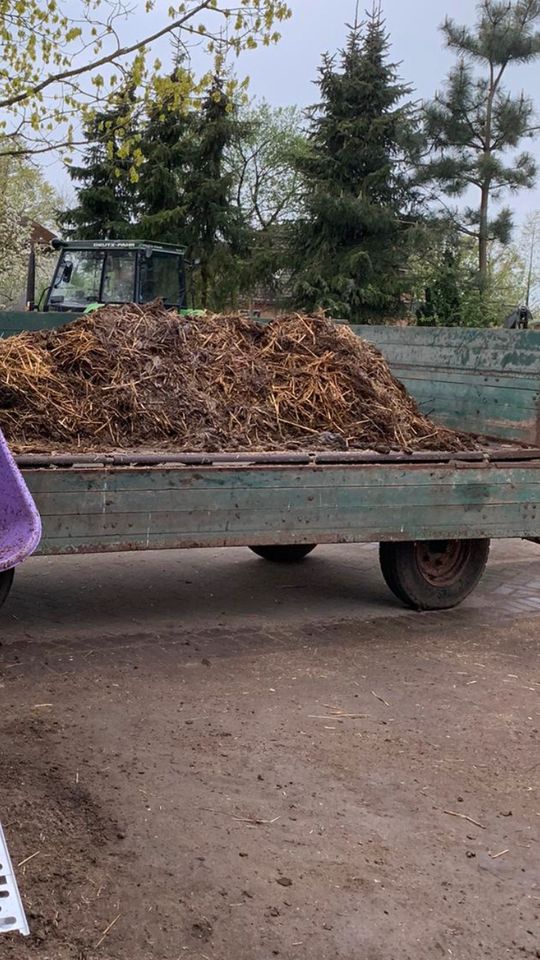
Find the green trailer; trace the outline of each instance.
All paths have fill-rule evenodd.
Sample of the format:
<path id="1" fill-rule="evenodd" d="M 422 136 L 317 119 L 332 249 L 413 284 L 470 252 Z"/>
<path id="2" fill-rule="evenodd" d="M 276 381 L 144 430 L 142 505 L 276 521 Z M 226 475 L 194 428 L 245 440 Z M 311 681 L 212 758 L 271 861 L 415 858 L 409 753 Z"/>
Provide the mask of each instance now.
<path id="1" fill-rule="evenodd" d="M 43 537 L 37 554 L 50 555 L 172 548 L 246 546 L 271 562 L 296 562 L 306 557 L 317 544 L 379 542 L 382 571 L 390 588 L 405 603 L 420 610 L 455 606 L 473 589 L 483 573 L 491 538 L 540 539 L 540 332 L 428 328 L 358 327 L 355 332 L 380 346 L 394 370 L 425 411 L 441 423 L 487 436 L 484 450 L 457 454 L 444 451 L 410 454 L 339 453 L 193 454 L 153 451 L 102 455 L 64 454 L 60 456 L 25 455 L 18 461 L 42 517 Z"/>

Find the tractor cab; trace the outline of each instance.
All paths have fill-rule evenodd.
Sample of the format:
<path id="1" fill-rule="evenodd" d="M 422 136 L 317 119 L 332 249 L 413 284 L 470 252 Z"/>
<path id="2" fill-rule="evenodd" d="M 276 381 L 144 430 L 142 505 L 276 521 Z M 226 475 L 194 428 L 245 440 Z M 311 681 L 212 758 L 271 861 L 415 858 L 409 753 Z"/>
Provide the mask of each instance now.
<path id="1" fill-rule="evenodd" d="M 60 253 L 51 285 L 46 290 L 42 310 L 60 312 L 81 313 L 99 305 L 131 303 L 145 304 L 160 297 L 168 308 L 186 309 L 185 249 L 176 245 L 124 240 L 72 241 L 54 240 L 53 245 Z"/>

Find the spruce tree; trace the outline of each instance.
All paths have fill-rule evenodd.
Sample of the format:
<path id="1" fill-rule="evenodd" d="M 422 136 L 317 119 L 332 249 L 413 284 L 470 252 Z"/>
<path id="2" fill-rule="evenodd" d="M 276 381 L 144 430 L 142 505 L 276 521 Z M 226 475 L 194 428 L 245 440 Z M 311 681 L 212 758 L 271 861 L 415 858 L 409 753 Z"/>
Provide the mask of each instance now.
<path id="1" fill-rule="evenodd" d="M 396 312 L 403 291 L 409 229 L 416 196 L 410 177 L 416 145 L 415 134 L 416 124 L 413 106 L 403 100 L 411 91 L 398 77 L 397 66 L 388 60 L 389 39 L 379 8 L 374 8 L 365 25 L 355 23 L 350 29 L 346 47 L 337 58 L 325 56 L 319 73 L 320 105 L 312 111 L 309 157 L 301 164 L 306 183 L 307 216 L 298 230 L 298 247 L 301 256 L 300 279 L 297 285 L 297 301 L 310 309 L 319 306 L 352 321 L 368 320 Z"/>
<path id="2" fill-rule="evenodd" d="M 226 162 L 227 152 L 238 134 L 239 120 L 234 105 L 226 89 L 226 81 L 223 76 L 215 75 L 193 126 L 194 135 L 188 173 L 184 183 L 184 206 L 186 217 L 186 239 L 189 256 L 198 263 L 198 292 L 202 306 L 222 307 L 234 294 L 236 266 L 234 256 L 241 253 L 246 234 L 239 206 L 233 194 L 234 176 Z"/>
<path id="3" fill-rule="evenodd" d="M 96 113 L 87 124 L 85 132 L 88 143 L 81 164 L 68 166 L 69 175 L 77 186 L 77 205 L 71 209 L 60 213 L 59 220 L 68 236 L 78 239 L 119 239 L 129 236 L 136 211 L 136 177 L 133 156 L 138 135 L 137 124 L 134 114 L 135 92 L 133 84 L 129 82 L 111 97 L 105 109 Z"/>
<path id="4" fill-rule="evenodd" d="M 178 62 L 163 96 L 156 99 L 149 109 L 142 133 L 141 148 L 143 158 L 137 190 L 139 205 L 139 216 L 135 231 L 138 238 L 185 245 L 187 241 L 187 182 L 191 174 L 197 136 L 197 113 L 184 96 L 185 80 L 189 72 L 184 69 L 181 56 L 177 55 Z"/>
<path id="5" fill-rule="evenodd" d="M 474 28 L 460 26 L 447 17 L 442 29 L 447 46 L 458 54 L 458 63 L 450 72 L 445 87 L 426 108 L 426 131 L 433 153 L 423 172 L 424 180 L 433 182 L 436 189 L 450 197 L 463 197 L 471 188 L 479 194 L 478 204 L 455 212 L 455 218 L 464 234 L 475 237 L 478 247 L 478 276 L 480 290 L 485 289 L 488 281 L 488 250 L 491 241 L 507 242 L 510 237 L 512 222 L 511 210 L 503 208 L 491 219 L 489 212 L 491 202 L 499 200 L 505 192 L 533 186 L 535 177 L 535 162 L 528 152 L 515 153 L 523 139 L 532 135 L 534 109 L 531 100 L 523 92 L 513 97 L 502 85 L 508 66 L 535 61 L 540 55 L 540 0 L 482 0 L 477 6 L 478 18 Z"/>
<path id="6" fill-rule="evenodd" d="M 133 233 L 140 238 L 185 245 L 187 249 L 187 257 L 194 265 L 194 297 L 198 306 L 222 307 L 235 293 L 237 266 L 231 253 L 239 251 L 243 230 L 239 208 L 233 196 L 233 174 L 224 159 L 240 122 L 226 89 L 226 80 L 221 76 L 215 76 L 199 106 L 183 102 L 180 93 L 170 86 L 168 95 L 150 109 L 143 131 L 141 147 L 144 159 L 140 171 L 137 193 L 139 205 L 139 217 Z"/>

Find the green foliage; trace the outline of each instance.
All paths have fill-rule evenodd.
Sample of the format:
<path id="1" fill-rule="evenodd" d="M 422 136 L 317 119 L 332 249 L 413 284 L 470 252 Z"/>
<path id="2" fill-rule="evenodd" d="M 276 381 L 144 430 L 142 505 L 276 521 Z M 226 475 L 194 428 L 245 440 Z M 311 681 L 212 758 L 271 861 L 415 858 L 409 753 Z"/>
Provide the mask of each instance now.
<path id="1" fill-rule="evenodd" d="M 241 249 L 243 237 L 242 222 L 233 192 L 233 176 L 225 161 L 226 154 L 241 128 L 236 109 L 227 92 L 228 84 L 224 76 L 216 75 L 212 80 L 198 109 L 191 108 L 188 102 L 180 105 L 175 98 L 152 109 L 142 134 L 143 159 L 138 187 L 139 215 L 135 231 L 137 237 L 185 244 L 188 257 L 195 265 L 193 294 L 198 306 L 217 308 L 226 304 L 234 293 L 238 269 L 232 255 Z"/>
<path id="2" fill-rule="evenodd" d="M 237 134 L 239 123 L 233 104 L 226 92 L 224 78 L 216 74 L 207 92 L 200 111 L 195 118 L 193 147 L 189 172 L 185 180 L 185 200 L 186 214 L 185 235 L 189 254 L 198 264 L 198 287 L 201 305 L 219 307 L 227 302 L 234 288 L 234 255 L 241 253 L 245 237 L 241 215 L 233 197 L 233 177 L 225 162 L 226 153 Z"/>
<path id="3" fill-rule="evenodd" d="M 12 157 L 0 157 L 0 308 L 21 307 L 25 301 L 25 286 L 33 220 L 50 228 L 54 228 L 54 215 L 58 202 L 58 196 L 54 190 L 45 180 L 39 169 L 27 161 Z M 49 275 L 53 258 L 49 252 L 37 250 L 37 288 L 44 284 L 45 277 Z"/>
<path id="4" fill-rule="evenodd" d="M 108 108 L 87 128 L 90 142 L 85 155 L 86 164 L 70 168 L 71 177 L 79 184 L 77 207 L 62 215 L 69 234 L 78 238 L 132 238 L 174 243 L 186 246 L 188 259 L 196 263 L 194 296 L 198 305 L 217 307 L 224 305 L 236 290 L 238 269 L 232 255 L 240 251 L 245 238 L 242 221 L 234 196 L 232 171 L 227 167 L 225 156 L 242 125 L 227 92 L 228 80 L 217 74 L 211 81 L 200 104 L 195 107 L 188 96 L 183 101 L 185 70 L 178 67 L 173 73 L 161 99 L 149 106 L 145 117 L 136 113 L 132 84 L 113 98 Z M 135 177 L 133 165 L 134 155 L 137 163 Z M 132 148 L 124 149 L 127 138 Z"/>
<path id="5" fill-rule="evenodd" d="M 303 209 L 303 178 L 295 163 L 306 152 L 301 113 L 297 108 L 273 108 L 265 103 L 239 109 L 226 92 L 231 88 L 227 76 L 215 76 L 200 103 L 194 106 L 189 97 L 183 100 L 185 70 L 174 70 L 164 94 L 141 118 L 128 89 L 114 97 L 97 122 L 88 127 L 90 141 L 84 155 L 85 162 L 69 169 L 78 188 L 77 205 L 62 216 L 70 236 L 118 238 L 124 236 L 187 245 L 188 259 L 195 263 L 193 296 L 196 302 L 216 308 L 236 303 L 240 292 L 249 293 L 262 285 L 270 294 L 280 298 L 290 278 L 292 248 L 290 227 Z M 132 156 L 121 153 L 127 136 L 139 154 L 137 177 L 133 177 Z M 122 140 L 117 139 L 117 127 L 122 126 Z M 173 87 L 176 76 L 180 88 Z"/>
<path id="6" fill-rule="evenodd" d="M 458 25 L 448 17 L 442 28 L 447 46 L 456 52 L 459 61 L 449 74 L 445 87 L 425 109 L 425 130 L 432 152 L 422 171 L 423 181 L 434 184 L 436 191 L 452 198 L 464 197 L 472 189 L 479 192 L 478 206 L 454 211 L 454 217 L 463 232 L 477 241 L 479 281 L 480 289 L 488 283 L 488 248 L 491 241 L 508 243 L 512 227 L 511 211 L 506 207 L 490 218 L 489 208 L 509 191 L 513 192 L 534 185 L 536 166 L 530 153 L 519 150 L 520 144 L 534 133 L 534 106 L 524 92 L 514 96 L 502 86 L 507 67 L 517 64 L 533 62 L 540 54 L 540 0 L 482 0 L 478 5 L 478 17 L 474 28 Z"/>
<path id="7" fill-rule="evenodd" d="M 67 236 L 83 239 L 117 239 L 129 236 L 136 209 L 136 179 L 133 175 L 133 159 L 131 153 L 123 148 L 127 140 L 133 145 L 138 139 L 139 134 L 135 117 L 135 104 L 136 96 L 133 80 L 129 81 L 112 96 L 105 109 L 94 115 L 87 125 L 85 132 L 88 142 L 81 164 L 68 166 L 69 177 L 78 185 L 77 196 L 77 206 L 60 214 L 59 218 Z"/>
<path id="8" fill-rule="evenodd" d="M 506 316 L 526 299 L 526 260 L 516 246 L 493 245 L 489 262 L 486 282 L 481 289 L 478 280 L 475 240 L 459 232 L 453 224 L 439 222 L 423 227 L 422 252 L 415 266 L 419 295 L 424 298 L 416 306 L 416 316 L 418 325 L 428 325 L 480 327 L 501 326 Z"/>
<path id="9" fill-rule="evenodd" d="M 273 107 L 264 100 L 240 111 L 241 124 L 227 154 L 226 161 L 233 177 L 236 200 L 244 221 L 257 230 L 267 230 L 276 224 L 289 223 L 297 219 L 304 211 L 304 185 L 298 162 L 306 155 L 306 139 L 302 112 L 296 107 Z"/>
<path id="10" fill-rule="evenodd" d="M 540 211 L 533 211 L 526 219 L 519 236 L 513 247 L 516 253 L 524 262 L 524 267 L 521 282 L 525 292 L 525 296 L 536 320 L 540 320 Z"/>
<path id="11" fill-rule="evenodd" d="M 374 11 L 363 28 L 357 23 L 351 28 L 346 48 L 337 58 L 325 56 L 319 75 L 321 104 L 312 111 L 308 155 L 300 166 L 306 185 L 306 213 L 297 230 L 297 247 L 300 257 L 300 269 L 296 292 L 298 303 L 310 309 L 322 306 L 334 315 L 357 321 L 381 317 L 398 312 L 405 281 L 403 276 L 408 257 L 408 238 L 416 197 L 410 175 L 416 148 L 416 123 L 413 105 L 402 101 L 411 90 L 398 79 L 396 66 L 388 61 L 388 36 L 378 14 Z"/>
<path id="12" fill-rule="evenodd" d="M 58 195 L 52 186 L 47 182 L 38 166 L 31 162 L 13 157 L 0 157 L 0 209 L 8 206 L 16 210 L 19 219 L 34 220 L 47 227 L 54 228 L 55 216 L 55 209 L 58 203 Z"/>
<path id="13" fill-rule="evenodd" d="M 151 60 L 155 47 L 163 37 L 173 36 L 185 47 L 204 44 L 211 65 L 208 73 L 197 79 L 189 69 L 183 71 L 182 101 L 199 97 L 213 74 L 221 71 L 225 50 L 238 55 L 241 51 L 275 43 L 280 37 L 277 27 L 292 14 L 284 0 L 237 0 L 228 6 L 217 0 L 184 0 L 169 5 L 147 0 L 134 11 L 125 0 L 45 0 L 2 0 L 0 13 L 0 154 L 26 155 L 46 152 L 62 147 L 72 148 L 81 117 L 87 126 L 109 95 L 122 86 L 125 75 L 133 77 L 139 107 L 145 108 L 170 95 L 171 81 L 158 59 Z M 18 132 L 18 141 L 15 147 L 10 137 L 13 130 Z M 160 23 L 156 28 L 156 16 L 159 12 Z M 177 80 L 172 86 L 180 92 Z"/>
<path id="14" fill-rule="evenodd" d="M 237 111 L 227 92 L 231 88 L 225 75 L 216 75 L 211 81 L 200 104 L 195 109 L 188 100 L 182 102 L 170 86 L 171 95 L 150 108 L 140 130 L 141 162 L 136 184 L 133 189 L 131 237 L 184 244 L 187 248 L 187 257 L 196 266 L 192 273 L 193 295 L 198 305 L 220 308 L 234 298 L 240 266 L 232 255 L 240 254 L 245 237 L 242 219 L 234 196 L 233 175 L 226 162 L 226 154 L 232 142 L 240 136 L 244 125 L 238 118 Z M 182 84 L 183 72 L 178 71 L 179 80 Z"/>
<path id="15" fill-rule="evenodd" d="M 294 258 L 294 226 L 305 210 L 304 198 L 305 188 L 303 176 L 299 168 L 301 160 L 306 156 L 306 138 L 303 113 L 296 107 L 274 107 L 263 101 L 240 110 L 240 122 L 236 128 L 236 134 L 226 154 L 226 165 L 233 178 L 233 192 L 246 238 L 243 255 L 237 262 L 237 282 L 239 290 L 250 296 L 258 294 L 280 303 L 288 301 L 291 284 L 291 264 Z"/>
<path id="16" fill-rule="evenodd" d="M 186 244 L 187 210 L 186 183 L 191 175 L 196 147 L 196 114 L 174 86 L 170 84 L 167 94 L 148 109 L 148 116 L 141 129 L 141 150 L 142 160 L 136 190 L 138 203 L 137 220 L 134 230 L 137 238 L 180 244 Z M 177 80 L 182 91 L 182 74 L 176 70 L 171 79 L 173 83 Z"/>

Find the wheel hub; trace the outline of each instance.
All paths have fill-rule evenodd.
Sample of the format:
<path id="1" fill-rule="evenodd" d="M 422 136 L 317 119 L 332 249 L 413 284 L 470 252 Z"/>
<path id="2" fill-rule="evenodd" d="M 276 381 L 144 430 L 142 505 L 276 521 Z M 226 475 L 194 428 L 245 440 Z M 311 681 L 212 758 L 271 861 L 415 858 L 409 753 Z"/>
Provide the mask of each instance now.
<path id="1" fill-rule="evenodd" d="M 434 586 L 447 586 L 453 584 L 459 577 L 467 560 L 469 553 L 469 543 L 465 540 L 443 540 L 439 541 L 420 541 L 416 543 L 416 560 L 418 568 L 425 580 Z"/>

